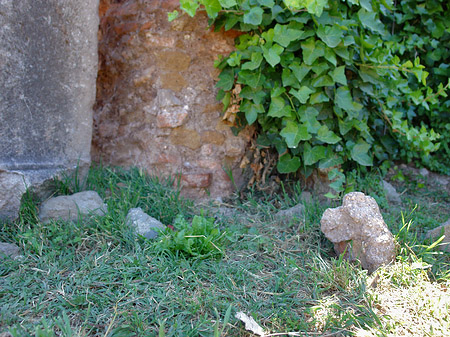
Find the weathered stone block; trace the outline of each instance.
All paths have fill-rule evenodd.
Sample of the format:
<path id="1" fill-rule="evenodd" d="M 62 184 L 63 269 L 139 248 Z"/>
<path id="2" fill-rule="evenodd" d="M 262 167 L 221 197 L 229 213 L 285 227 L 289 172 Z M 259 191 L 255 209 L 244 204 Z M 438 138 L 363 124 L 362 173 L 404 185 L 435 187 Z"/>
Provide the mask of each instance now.
<path id="1" fill-rule="evenodd" d="M 187 173 L 181 175 L 182 186 L 183 185 L 193 188 L 206 188 L 210 186 L 212 179 L 212 174 L 210 173 Z"/>
<path id="2" fill-rule="evenodd" d="M 95 101 L 97 65 L 98 57 L 97 48 L 98 0 L 83 0 L 79 1 L 63 0 L 1 0 L 0 16 L 0 170 L 11 172 L 10 177 L 16 174 L 22 174 L 29 187 L 41 186 L 56 174 L 79 165 L 88 166 L 90 159 L 90 147 L 92 131 L 92 107 Z M 15 206 L 7 209 L 0 208 L 0 216 L 14 217 L 18 210 Z M 14 199 L 20 198 L 17 188 L 13 187 Z"/>
<path id="3" fill-rule="evenodd" d="M 171 142 L 175 145 L 179 145 L 187 147 L 193 150 L 200 148 L 201 144 L 201 140 L 200 136 L 197 131 L 189 129 L 181 128 L 177 128 L 172 131 L 172 132 L 170 136 Z"/>
<path id="4" fill-rule="evenodd" d="M 168 51 L 163 51 L 156 53 L 156 58 L 158 67 L 166 71 L 174 72 L 178 72 L 182 71 L 187 70 L 189 66 L 191 61 L 191 57 L 185 53 L 175 50 L 170 50 Z"/>

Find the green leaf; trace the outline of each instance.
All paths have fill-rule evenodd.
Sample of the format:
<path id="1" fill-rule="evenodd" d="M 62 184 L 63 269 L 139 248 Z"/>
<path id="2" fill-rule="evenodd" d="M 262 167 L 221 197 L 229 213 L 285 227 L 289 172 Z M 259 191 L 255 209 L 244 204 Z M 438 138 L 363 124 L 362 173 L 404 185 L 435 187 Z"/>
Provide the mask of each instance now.
<path id="1" fill-rule="evenodd" d="M 358 11 L 358 17 L 361 23 L 364 27 L 368 28 L 374 32 L 376 32 L 383 36 L 387 33 L 386 32 L 383 24 L 376 16 L 376 12 L 370 12 L 362 8 Z"/>
<path id="2" fill-rule="evenodd" d="M 279 173 L 284 174 L 295 172 L 299 169 L 301 165 L 300 160 L 297 156 L 291 157 L 290 154 L 285 154 L 279 158 L 279 160 L 277 164 L 277 169 Z"/>
<path id="3" fill-rule="evenodd" d="M 307 101 L 310 95 L 310 94 L 314 92 L 314 90 L 312 90 L 308 87 L 307 86 L 303 86 L 298 90 L 292 89 L 288 92 L 291 94 L 301 102 L 299 103 L 306 104 Z"/>
<path id="4" fill-rule="evenodd" d="M 229 68 L 225 68 L 218 76 L 219 80 L 216 85 L 216 87 L 223 89 L 224 91 L 228 91 L 231 90 L 234 84 L 234 73 L 233 69 Z"/>
<path id="5" fill-rule="evenodd" d="M 336 155 L 332 155 L 332 156 L 320 160 L 319 164 L 319 168 L 324 169 L 340 165 L 344 162 L 342 158 Z"/>
<path id="6" fill-rule="evenodd" d="M 300 119 L 307 127 L 308 132 L 311 133 L 317 133 L 321 126 L 319 122 L 318 122 L 316 118 L 319 114 L 319 112 L 314 108 L 310 106 L 309 107 L 303 106 L 298 111 L 300 118 Z"/>
<path id="7" fill-rule="evenodd" d="M 342 66 L 335 68 L 330 74 L 333 79 L 336 83 L 338 83 L 342 84 L 346 86 L 347 84 L 347 79 L 345 73 L 345 66 Z"/>
<path id="8" fill-rule="evenodd" d="M 291 114 L 291 109 L 290 105 L 286 104 L 285 100 L 283 98 L 279 97 L 275 97 L 271 99 L 271 103 L 269 107 L 268 116 L 271 117 L 280 117 L 278 118 L 285 117 L 289 117 Z"/>
<path id="9" fill-rule="evenodd" d="M 274 41 L 281 45 L 281 46 L 286 47 L 293 41 L 299 40 L 303 36 L 304 32 L 303 30 L 294 29 L 290 29 L 288 25 L 284 25 L 276 24 L 274 28 L 274 36 L 273 41 Z"/>
<path id="10" fill-rule="evenodd" d="M 335 98 L 335 102 L 338 107 L 345 111 L 349 113 L 349 116 L 352 116 L 356 117 L 356 113 L 358 113 L 363 107 L 361 104 L 354 102 L 350 93 L 350 91 L 348 87 L 339 87 L 336 91 Z"/>
<path id="11" fill-rule="evenodd" d="M 168 15 L 168 21 L 170 22 L 176 19 L 177 17 L 178 19 L 179 13 L 177 10 L 172 11 L 174 12 L 169 12 Z"/>
<path id="12" fill-rule="evenodd" d="M 365 141 L 360 139 L 357 144 L 355 144 L 351 151 L 351 155 L 352 159 L 359 163 L 360 165 L 367 166 L 372 166 L 373 164 L 373 160 L 371 156 L 369 156 L 368 152 L 371 146 L 371 145 L 366 142 Z"/>
<path id="13" fill-rule="evenodd" d="M 263 89 L 259 87 L 253 88 L 249 86 L 245 86 L 241 91 L 239 95 L 242 98 L 244 98 L 252 100 L 255 104 L 259 104 L 263 103 L 264 99 L 266 96 L 266 92 L 262 90 Z"/>
<path id="14" fill-rule="evenodd" d="M 322 125 L 317 134 L 317 139 L 325 143 L 332 144 L 334 144 L 340 141 L 341 139 L 342 138 L 338 136 L 325 125 Z"/>
<path id="15" fill-rule="evenodd" d="M 310 100 L 310 104 L 315 105 L 313 104 L 318 104 L 326 102 L 329 102 L 329 98 L 323 91 L 319 91 L 321 92 L 316 93 L 312 95 L 311 94 Z"/>
<path id="16" fill-rule="evenodd" d="M 284 50 L 284 48 L 277 44 L 275 44 L 268 48 L 262 45 L 263 53 L 264 57 L 269 64 L 273 67 L 279 63 L 281 59 L 280 55 Z"/>
<path id="17" fill-rule="evenodd" d="M 289 9 L 294 10 L 300 10 L 306 8 L 308 12 L 308 13 L 313 14 L 319 17 L 321 16 L 324 8 L 328 3 L 328 0 L 283 0 L 283 1 Z"/>
<path id="18" fill-rule="evenodd" d="M 317 31 L 317 34 L 322 41 L 329 47 L 331 48 L 335 48 L 342 40 L 343 36 L 343 31 L 337 26 L 323 26 L 321 24 Z"/>
<path id="19" fill-rule="evenodd" d="M 199 5 L 197 0 L 180 0 L 180 6 L 189 16 L 193 17 L 195 15 L 197 8 L 198 10 Z"/>
<path id="20" fill-rule="evenodd" d="M 297 88 L 300 86 L 298 81 L 296 77 L 293 75 L 292 71 L 287 68 L 283 68 L 282 77 L 283 86 L 285 87 L 289 87 L 290 86 L 296 88 Z"/>
<path id="21" fill-rule="evenodd" d="M 252 7 L 249 12 L 245 12 L 243 19 L 244 23 L 252 25 L 257 25 L 261 24 L 262 20 L 262 16 L 264 12 L 264 10 L 262 8 L 258 7 Z"/>
<path id="22" fill-rule="evenodd" d="M 303 62 L 301 65 L 297 62 L 295 62 L 290 65 L 289 66 L 289 67 L 293 72 L 295 76 L 299 82 L 302 82 L 303 79 L 308 73 L 311 69 L 311 67 L 306 65 Z"/>
<path id="23" fill-rule="evenodd" d="M 281 130 L 280 135 L 285 139 L 286 143 L 289 148 L 296 148 L 301 140 L 307 140 L 311 139 L 311 135 L 309 134 L 305 125 L 302 125 L 292 121 L 288 121 L 285 127 Z"/>
<path id="24" fill-rule="evenodd" d="M 320 57 L 325 55 L 325 53 L 324 44 L 320 41 L 318 41 L 313 37 L 301 43 L 301 47 L 303 51 L 303 58 L 304 62 L 308 65 L 312 65 L 316 59 Z"/>
<path id="25" fill-rule="evenodd" d="M 237 3 L 236 0 L 219 0 L 220 3 L 223 8 L 229 8 L 234 6 L 238 4 Z"/>
<path id="26" fill-rule="evenodd" d="M 262 6 L 268 7 L 269 8 L 273 8 L 275 4 L 276 3 L 272 0 L 257 0 L 258 3 Z"/>
<path id="27" fill-rule="evenodd" d="M 213 19 L 217 17 L 219 12 L 222 10 L 222 7 L 219 1 L 220 0 L 208 0 L 206 1 L 202 1 L 202 3 L 204 6 L 206 10 L 208 16 Z"/>
<path id="28" fill-rule="evenodd" d="M 259 67 L 263 59 L 263 55 L 261 53 L 257 52 L 253 52 L 251 55 L 251 61 L 249 61 L 243 64 L 241 68 L 241 69 L 246 70 L 253 70 Z"/>
<path id="29" fill-rule="evenodd" d="M 259 83 L 261 74 L 258 72 L 256 72 L 248 70 L 241 70 L 238 75 L 238 82 L 244 84 L 248 85 L 253 88 L 257 87 Z"/>
<path id="30" fill-rule="evenodd" d="M 326 147 L 322 146 L 317 146 L 311 147 L 310 143 L 305 143 L 303 157 L 305 166 L 306 165 L 312 165 L 319 161 L 320 160 L 326 158 Z"/>
<path id="31" fill-rule="evenodd" d="M 333 86 L 335 83 L 333 79 L 328 75 L 324 75 L 315 79 L 311 82 L 312 86 L 317 87 Z"/>
<path id="32" fill-rule="evenodd" d="M 258 114 L 261 114 L 265 112 L 264 108 L 262 104 L 254 104 L 250 101 L 249 100 L 245 100 L 245 102 L 241 105 L 240 110 L 241 111 L 245 113 L 246 120 L 249 125 L 253 124 L 256 120 L 258 116 Z"/>

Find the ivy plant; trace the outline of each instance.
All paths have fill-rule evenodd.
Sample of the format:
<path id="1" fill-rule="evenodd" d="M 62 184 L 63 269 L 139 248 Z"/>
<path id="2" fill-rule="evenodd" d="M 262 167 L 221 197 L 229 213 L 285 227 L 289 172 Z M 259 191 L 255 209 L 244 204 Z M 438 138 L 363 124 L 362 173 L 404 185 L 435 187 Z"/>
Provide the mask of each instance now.
<path id="1" fill-rule="evenodd" d="M 219 89 L 218 99 L 223 101 L 225 117 L 235 122 L 237 131 L 246 125 L 256 125 L 259 131 L 258 144 L 273 147 L 278 153 L 277 169 L 281 173 L 301 172 L 307 177 L 315 168 L 328 169 L 333 189 L 342 193 L 345 179 L 341 165 L 352 163 L 364 166 L 380 165 L 395 158 L 411 157 L 411 153 L 420 153 L 423 158 L 439 148 L 439 135 L 425 124 L 415 125 L 411 122 L 420 109 L 429 109 L 432 102 L 445 95 L 448 85 L 435 92 L 427 84 L 428 74 L 419 57 L 405 58 L 390 28 L 396 17 L 391 0 L 335 0 L 180 0 L 181 9 L 193 17 L 198 10 L 205 10 L 216 30 L 237 30 L 243 32 L 236 40 L 236 50 L 228 55 L 219 57 L 215 64 L 221 71 L 217 85 Z M 173 21 L 179 15 L 177 11 L 169 14 L 169 19 Z"/>

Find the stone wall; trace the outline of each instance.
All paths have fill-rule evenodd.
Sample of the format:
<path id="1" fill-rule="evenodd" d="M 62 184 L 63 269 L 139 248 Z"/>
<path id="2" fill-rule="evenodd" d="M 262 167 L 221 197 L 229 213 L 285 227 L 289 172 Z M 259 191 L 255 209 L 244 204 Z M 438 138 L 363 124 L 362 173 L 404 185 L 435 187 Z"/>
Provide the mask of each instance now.
<path id="1" fill-rule="evenodd" d="M 14 218 L 19 208 L 21 197 L 27 187 L 38 188 L 58 174 L 72 170 L 78 165 L 88 167 L 90 163 L 90 147 L 92 131 L 92 109 L 95 99 L 95 82 L 97 70 L 97 60 L 98 0 L 0 0 L 0 218 Z"/>
<path id="2" fill-rule="evenodd" d="M 166 14 L 177 6 L 179 0 L 130 0 L 126 1 L 100 0 L 100 20 L 99 43 L 100 65 L 97 83 L 97 101 L 95 109 L 92 154 L 94 160 L 113 165 L 142 167 L 152 173 L 163 175 L 179 175 L 184 194 L 198 197 L 207 196 L 218 197 L 227 195 L 234 189 L 225 170 L 232 170 L 234 179 L 239 182 L 241 174 L 240 164 L 250 138 L 250 131 L 245 131 L 235 138 L 228 127 L 222 123 L 221 113 L 222 107 L 216 100 L 215 82 L 219 72 L 212 66 L 218 54 L 228 54 L 233 48 L 235 35 L 231 33 L 215 33 L 207 29 L 207 17 L 201 14 L 192 19 L 186 15 L 170 23 Z"/>

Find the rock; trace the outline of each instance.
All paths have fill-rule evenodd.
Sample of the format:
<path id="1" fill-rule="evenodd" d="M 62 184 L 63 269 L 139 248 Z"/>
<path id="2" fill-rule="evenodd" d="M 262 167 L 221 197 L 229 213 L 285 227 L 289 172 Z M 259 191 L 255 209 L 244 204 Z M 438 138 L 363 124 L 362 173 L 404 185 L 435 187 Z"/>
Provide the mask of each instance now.
<path id="1" fill-rule="evenodd" d="M 311 192 L 307 191 L 302 191 L 300 197 L 301 201 L 304 203 L 311 203 L 312 201 L 312 196 Z"/>
<path id="2" fill-rule="evenodd" d="M 20 248 L 14 244 L 0 242 L 0 260 L 4 258 L 5 256 L 9 256 L 10 258 L 14 259 L 19 256 L 20 250 Z"/>
<path id="3" fill-rule="evenodd" d="M 435 240 L 439 239 L 442 235 L 446 235 L 445 236 L 443 240 L 438 247 L 439 250 L 443 251 L 450 252 L 450 219 L 447 220 L 447 221 L 440 226 L 427 232 L 425 238 Z"/>
<path id="4" fill-rule="evenodd" d="M 384 180 L 383 181 L 383 185 L 385 194 L 388 201 L 394 203 L 401 204 L 402 202 L 400 195 L 396 190 L 394 186 L 388 182 Z"/>
<path id="5" fill-rule="evenodd" d="M 419 171 L 420 175 L 422 175 L 424 177 L 428 177 L 429 175 L 429 171 L 425 168 L 421 168 Z"/>
<path id="6" fill-rule="evenodd" d="M 137 234 L 141 235 L 148 239 L 155 239 L 158 235 L 158 230 L 165 230 L 166 226 L 156 219 L 152 217 L 147 214 L 140 208 L 132 208 L 128 213 L 126 218 L 126 222 L 131 226 L 135 228 Z"/>
<path id="7" fill-rule="evenodd" d="M 12 0 L 0 0 L 0 172 L 0 218 L 11 220 L 17 218 L 24 187 L 48 194 L 41 187 L 50 183 L 55 176 L 81 166 L 89 167 L 93 119 L 93 107 L 95 100 L 98 57 L 97 46 L 98 18 L 98 0 L 23 0 L 19 2 Z"/>
<path id="8" fill-rule="evenodd" d="M 395 257 L 395 248 L 394 239 L 383 219 L 375 199 L 360 192 L 353 192 L 344 196 L 343 205 L 339 207 L 326 209 L 321 220 L 321 230 L 329 240 L 333 242 L 336 253 L 340 255 L 345 252 L 345 258 L 351 261 L 355 260 L 359 260 L 363 268 L 372 272 L 382 265 L 390 263 Z"/>
<path id="9" fill-rule="evenodd" d="M 285 224 L 290 222 L 295 219 L 299 220 L 303 218 L 304 214 L 305 208 L 303 204 L 297 204 L 297 205 L 285 210 L 281 210 L 274 215 L 275 219 L 280 222 Z"/>
<path id="10" fill-rule="evenodd" d="M 17 217 L 20 207 L 22 195 L 26 192 L 27 186 L 27 181 L 24 175 L 20 173 L 16 172 L 11 172 L 0 170 L 0 220 L 13 220 Z"/>
<path id="11" fill-rule="evenodd" d="M 45 223 L 51 220 L 55 220 L 74 221 L 78 220 L 79 215 L 83 216 L 92 215 L 104 215 L 107 211 L 107 206 L 100 197 L 96 191 L 84 191 L 68 196 L 60 196 L 49 199 L 41 205 L 39 215 L 40 220 Z"/>

